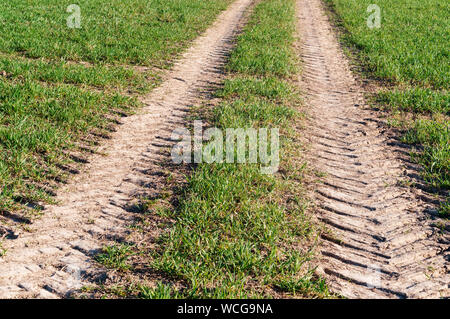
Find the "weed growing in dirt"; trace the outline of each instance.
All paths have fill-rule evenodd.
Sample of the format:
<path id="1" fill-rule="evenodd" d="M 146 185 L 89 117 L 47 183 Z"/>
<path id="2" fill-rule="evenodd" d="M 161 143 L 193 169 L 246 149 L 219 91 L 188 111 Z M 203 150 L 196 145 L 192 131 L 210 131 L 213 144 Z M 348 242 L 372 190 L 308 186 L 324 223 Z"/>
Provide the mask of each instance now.
<path id="1" fill-rule="evenodd" d="M 0 257 L 2 257 L 6 254 L 7 250 L 8 249 L 4 249 L 2 244 L 0 241 Z"/>
<path id="2" fill-rule="evenodd" d="M 100 263 L 109 268 L 115 269 L 123 271 L 129 270 L 131 267 L 127 261 L 134 253 L 132 247 L 133 246 L 122 244 L 117 244 L 109 246 L 103 248 L 103 252 L 97 255 L 96 260 Z"/>

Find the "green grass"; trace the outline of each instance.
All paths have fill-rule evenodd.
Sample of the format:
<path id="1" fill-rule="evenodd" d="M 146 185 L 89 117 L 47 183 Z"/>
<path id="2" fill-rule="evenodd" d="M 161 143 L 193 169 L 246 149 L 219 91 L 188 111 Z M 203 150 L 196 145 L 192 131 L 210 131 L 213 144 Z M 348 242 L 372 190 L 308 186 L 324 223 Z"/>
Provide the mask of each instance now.
<path id="1" fill-rule="evenodd" d="M 0 242 L 0 257 L 2 257 L 7 253 L 7 249 L 4 249 L 2 245 L 2 242 Z"/>
<path id="2" fill-rule="evenodd" d="M 72 84 L 89 89 L 96 89 L 126 91 L 134 93 L 145 93 L 149 91 L 150 87 L 153 83 L 149 80 L 157 79 L 157 74 L 143 74 L 132 69 L 119 66 L 92 65 L 87 67 L 79 64 L 71 64 L 60 61 L 31 60 L 15 55 L 2 55 L 0 58 L 0 71 L 5 72 L 3 77 L 17 81 L 38 81 L 56 84 Z"/>
<path id="3" fill-rule="evenodd" d="M 167 66 L 169 61 L 187 45 L 189 40 L 193 39 L 203 31 L 215 17 L 231 1 L 227 0 L 126 0 L 80 0 L 75 3 L 81 7 L 81 29 L 71 29 L 66 26 L 66 19 L 71 15 L 65 10 L 74 1 L 64 0 L 10 0 L 0 2 L 0 46 L 3 52 L 19 52 L 28 57 L 35 58 L 59 58 L 65 60 L 130 64 Z"/>
<path id="4" fill-rule="evenodd" d="M 399 89 L 387 90 L 377 93 L 377 102 L 387 105 L 389 109 L 396 111 L 401 111 L 412 112 L 420 114 L 437 114 L 441 113 L 450 116 L 450 95 L 445 91 L 438 91 L 427 88 L 415 87 L 417 88 Z"/>
<path id="5" fill-rule="evenodd" d="M 156 287 L 152 288 L 144 286 L 141 285 L 137 287 L 139 291 L 139 297 L 143 299 L 174 299 L 183 298 L 171 285 L 158 282 L 160 283 L 157 283 Z"/>
<path id="6" fill-rule="evenodd" d="M 441 217 L 446 218 L 450 218 L 450 200 L 448 197 L 446 201 L 441 203 L 439 210 L 439 213 Z"/>
<path id="7" fill-rule="evenodd" d="M 450 31 L 448 27 L 448 17 L 450 13 L 450 3 L 438 0 L 362 0 L 358 1 L 348 0 L 326 0 L 338 16 L 338 23 L 346 30 L 342 34 L 343 40 L 355 51 L 360 63 L 368 74 L 386 84 L 386 88 L 376 94 L 375 101 L 394 113 L 408 113 L 413 115 L 405 118 L 413 118 L 406 123 L 407 128 L 403 140 L 416 146 L 417 150 L 412 156 L 424 167 L 423 174 L 425 180 L 431 187 L 449 193 L 449 132 L 450 100 L 449 94 L 450 72 L 449 55 Z M 381 9 L 381 28 L 369 29 L 365 23 L 369 15 L 366 10 L 371 3 L 377 4 Z"/>
<path id="8" fill-rule="evenodd" d="M 286 41 L 292 37 L 292 25 L 286 28 L 285 21 L 275 21 L 272 15 L 280 10 L 274 6 L 266 9 L 266 13 L 258 17 L 258 24 L 252 24 L 245 34 L 240 37 L 240 44 L 232 55 L 227 68 L 230 71 L 244 73 L 250 75 L 279 76 L 286 76 L 290 74 L 294 71 L 294 67 L 291 62 L 293 53 L 290 47 L 286 45 Z M 273 28 L 278 28 L 280 23 L 281 27 L 275 33 Z M 288 22 L 292 22 L 292 17 Z"/>
<path id="9" fill-rule="evenodd" d="M 117 94 L 109 95 L 87 91 L 73 86 L 47 86 L 34 81 L 12 82 L 0 82 L 0 180 L 2 187 L 0 194 L 0 210 L 9 210 L 15 208 L 18 202 L 23 203 L 31 203 L 48 199 L 48 194 L 42 191 L 39 186 L 64 174 L 57 166 L 62 165 L 69 160 L 69 155 L 61 151 L 75 148 L 77 140 L 91 132 L 108 133 L 107 127 L 110 123 L 103 115 L 116 110 L 126 112 L 139 104 L 136 100 Z"/>
<path id="10" fill-rule="evenodd" d="M 433 0 L 358 0 L 326 0 L 334 5 L 336 11 L 340 17 L 343 25 L 349 32 L 344 35 L 345 39 L 359 49 L 361 58 L 364 64 L 371 73 L 378 78 L 391 81 L 397 84 L 405 83 L 438 89 L 448 90 L 450 81 L 450 73 L 448 45 L 450 41 L 450 31 L 448 27 L 448 17 L 450 13 L 450 5 L 447 1 Z M 381 9 L 381 29 L 368 29 L 366 21 L 370 14 L 365 11 L 370 4 L 377 4 Z"/>
<path id="11" fill-rule="evenodd" d="M 301 191 L 301 181 L 293 179 L 295 169 L 298 175 L 302 174 L 302 167 L 291 167 L 284 160 L 282 164 L 285 175 L 265 175 L 261 173 L 259 164 L 231 164 L 219 163 L 198 165 L 190 177 L 175 209 L 164 211 L 163 216 L 173 218 L 176 222 L 159 240 L 159 248 L 151 256 L 151 267 L 176 282 L 181 282 L 184 288 L 179 290 L 173 285 L 148 289 L 140 293 L 140 297 L 169 296 L 183 296 L 189 298 L 224 298 L 269 297 L 282 293 L 297 296 L 328 296 L 328 290 L 323 280 L 315 276 L 311 261 L 313 257 L 313 243 L 317 235 L 316 228 L 305 213 L 305 201 L 298 195 Z M 238 39 L 237 47 L 233 52 L 227 67 L 229 72 L 223 88 L 216 92 L 222 102 L 207 117 L 211 125 L 219 128 L 258 127 L 279 127 L 284 135 L 282 143 L 282 158 L 293 158 L 287 155 L 293 148 L 293 132 L 288 129 L 298 115 L 292 108 L 300 102 L 296 89 L 287 79 L 296 73 L 296 61 L 293 48 L 295 21 L 294 0 L 265 0 L 257 5 L 244 32 Z"/>
<path id="12" fill-rule="evenodd" d="M 450 140 L 449 123 L 435 120 L 419 120 L 414 123 L 414 127 L 408 130 L 403 137 L 404 141 L 411 144 L 419 144 L 423 146 L 423 152 L 412 154 L 423 166 L 425 171 L 424 178 L 429 184 L 437 188 L 450 189 Z"/>
<path id="13" fill-rule="evenodd" d="M 21 212 L 27 218 L 35 213 L 26 207 L 51 202 L 54 190 L 81 157 L 85 156 L 83 149 L 95 147 L 92 142 L 108 135 L 119 116 L 132 114 L 141 104 L 137 96 L 148 92 L 160 82 L 160 69 L 169 67 L 175 58 L 192 40 L 209 26 L 217 15 L 230 4 L 232 0 L 174 0 L 170 1 L 154 0 L 107 1 L 103 0 L 83 0 L 76 3 L 81 7 L 82 25 L 81 29 L 69 29 L 66 24 L 66 19 L 70 14 L 65 11 L 72 1 L 46 0 L 12 0 L 0 2 L 0 129 L 0 214 L 9 211 Z"/>
<path id="14" fill-rule="evenodd" d="M 123 244 L 115 244 L 117 245 L 108 246 L 103 248 L 103 252 L 96 256 L 96 260 L 108 268 L 111 268 L 123 271 L 129 270 L 131 267 L 127 261 L 130 256 L 134 254 L 131 246 Z"/>

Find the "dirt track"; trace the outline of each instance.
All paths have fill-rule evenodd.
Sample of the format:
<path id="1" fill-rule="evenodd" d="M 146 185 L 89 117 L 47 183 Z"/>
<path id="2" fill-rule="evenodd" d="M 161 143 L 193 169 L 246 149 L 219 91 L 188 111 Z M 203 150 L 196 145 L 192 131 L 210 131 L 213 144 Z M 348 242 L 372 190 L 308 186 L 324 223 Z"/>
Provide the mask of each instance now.
<path id="1" fill-rule="evenodd" d="M 399 181 L 405 178 L 405 169 L 391 140 L 383 131 L 383 125 L 374 113 L 366 108 L 362 87 L 352 73 L 319 0 L 298 0 L 298 17 L 303 65 L 302 88 L 305 92 L 306 108 L 311 116 L 310 126 L 305 133 L 311 143 L 310 161 L 317 169 L 328 174 L 315 193 L 318 218 L 328 225 L 332 233 L 324 236 L 320 270 L 327 278 L 332 289 L 346 296 L 363 298 L 432 297 L 449 296 L 448 251 L 449 233 L 439 234 L 431 225 L 428 205 L 420 199 L 416 191 L 399 185 Z M 162 85 L 143 99 L 146 106 L 138 115 L 125 118 L 112 138 L 90 159 L 83 172 L 60 191 L 57 197 L 59 205 L 46 207 L 43 217 L 32 225 L 30 231 L 4 243 L 7 253 L 0 261 L 0 298 L 22 298 L 26 297 L 57 298 L 66 296 L 86 283 L 104 276 L 104 270 L 92 260 L 94 253 L 113 239 L 122 238 L 129 232 L 127 227 L 136 216 L 129 204 L 142 193 L 151 193 L 161 181 L 160 150 L 171 146 L 170 135 L 173 129 L 182 125 L 187 112 L 221 76 L 220 72 L 246 10 L 253 0 L 237 0 L 202 37 L 198 39 L 168 74 Z"/>
<path id="2" fill-rule="evenodd" d="M 203 90 L 220 77 L 221 67 L 226 60 L 226 56 L 232 47 L 232 41 L 240 27 L 245 12 L 253 0 L 237 0 L 223 13 L 204 35 L 198 38 L 166 77 L 164 83 L 143 99 L 146 106 L 139 114 L 124 119 L 111 140 L 98 151 L 107 155 L 95 155 L 91 157 L 85 171 L 72 181 L 58 193 L 57 200 L 62 204 L 55 206 L 47 207 L 44 212 L 44 216 L 30 227 L 31 232 L 22 234 L 18 239 L 5 241 L 4 246 L 7 250 L 6 255 L 0 259 L 0 298 L 22 298 L 26 297 L 53 298 L 63 297 L 84 285 L 87 281 L 102 277 L 105 273 L 92 259 L 93 254 L 111 239 L 120 238 L 127 234 L 127 226 L 135 216 L 128 206 L 141 193 L 151 193 L 159 181 L 161 168 L 157 163 L 162 149 L 171 146 L 170 135 L 173 129 L 182 125 L 187 111 L 204 94 Z"/>
<path id="3" fill-rule="evenodd" d="M 312 146 L 309 158 L 315 168 L 326 173 L 325 181 L 315 192 L 318 218 L 326 224 L 333 234 L 324 236 L 321 269 L 333 290 L 351 298 L 420 298 L 450 296 L 449 290 L 448 257 L 449 234 L 437 234 L 439 229 L 431 227 L 430 215 L 424 211 L 430 208 L 421 201 L 414 190 L 399 185 L 399 181 L 406 178 L 404 165 L 398 158 L 398 151 L 383 130 L 383 126 L 376 114 L 368 109 L 364 100 L 363 89 L 350 70 L 349 63 L 343 53 L 320 0 L 297 0 L 303 74 L 301 81 L 306 99 L 306 109 L 313 117 L 306 133 Z"/>

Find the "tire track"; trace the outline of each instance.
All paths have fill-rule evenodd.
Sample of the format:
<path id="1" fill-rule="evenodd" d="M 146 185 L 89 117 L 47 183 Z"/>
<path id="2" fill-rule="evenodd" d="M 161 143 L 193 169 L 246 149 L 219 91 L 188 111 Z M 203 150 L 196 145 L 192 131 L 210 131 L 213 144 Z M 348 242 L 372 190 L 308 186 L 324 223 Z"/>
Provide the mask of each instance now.
<path id="1" fill-rule="evenodd" d="M 311 143 L 310 161 L 315 168 L 326 173 L 323 183 L 315 190 L 318 217 L 332 233 L 323 235 L 321 271 L 327 278 L 332 289 L 350 298 L 424 298 L 449 297 L 448 246 L 450 241 L 448 232 L 441 234 L 431 226 L 431 216 L 425 212 L 429 208 L 412 189 L 399 186 L 399 180 L 404 178 L 405 169 L 389 139 L 383 132 L 376 115 L 366 107 L 362 88 L 350 71 L 349 63 L 340 48 L 332 27 L 325 13 L 320 0 L 298 0 L 298 17 L 303 65 L 302 86 L 305 90 L 306 102 L 312 118 L 307 132 Z"/>
<path id="2" fill-rule="evenodd" d="M 145 107 L 139 114 L 123 119 L 122 124 L 109 142 L 105 144 L 86 166 L 86 172 L 75 178 L 58 193 L 57 200 L 62 204 L 46 207 L 43 217 L 32 225 L 29 232 L 20 235 L 18 239 L 5 241 L 3 245 L 8 251 L 0 260 L 0 298 L 23 298 L 27 297 L 50 298 L 64 297 L 88 283 L 103 278 L 106 273 L 92 259 L 96 252 L 111 240 L 123 238 L 129 233 L 127 227 L 136 216 L 130 205 L 139 194 L 148 194 L 154 192 L 163 177 L 159 163 L 162 157 L 161 150 L 173 146 L 170 136 L 174 128 L 182 126 L 187 113 L 192 105 L 209 94 L 207 88 L 221 79 L 222 68 L 233 45 L 233 41 L 242 26 L 245 12 L 253 2 L 252 0 L 236 0 L 194 44 L 168 74 L 163 84 L 143 99 Z"/>

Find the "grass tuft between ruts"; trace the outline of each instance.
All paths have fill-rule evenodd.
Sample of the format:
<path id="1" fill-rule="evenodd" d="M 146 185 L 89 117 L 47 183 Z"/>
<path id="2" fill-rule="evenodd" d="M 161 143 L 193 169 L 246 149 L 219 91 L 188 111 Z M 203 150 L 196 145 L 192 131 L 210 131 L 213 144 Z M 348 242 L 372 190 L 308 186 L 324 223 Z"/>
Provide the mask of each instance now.
<path id="1" fill-rule="evenodd" d="M 221 102 L 211 110 L 200 109 L 196 115 L 210 125 L 221 129 L 232 128 L 279 128 L 281 133 L 280 171 L 274 175 L 262 174 L 259 164 L 204 163 L 196 166 L 175 206 L 168 209 L 151 209 L 149 213 L 171 218 L 174 222 L 160 237 L 155 248 L 147 255 L 149 266 L 166 279 L 155 286 L 135 285 L 124 293 L 143 298 L 249 298 L 290 296 L 297 297 L 326 297 L 330 295 L 324 280 L 316 275 L 312 262 L 318 229 L 306 213 L 307 203 L 303 193 L 302 180 L 304 167 L 299 159 L 298 148 L 294 143 L 297 134 L 293 127 L 301 115 L 296 109 L 300 102 L 298 93 L 290 78 L 298 71 L 294 52 L 295 8 L 293 0 L 264 0 L 257 4 L 243 33 L 238 37 L 236 49 L 232 53 L 227 67 L 228 73 L 224 86 L 215 93 Z"/>

